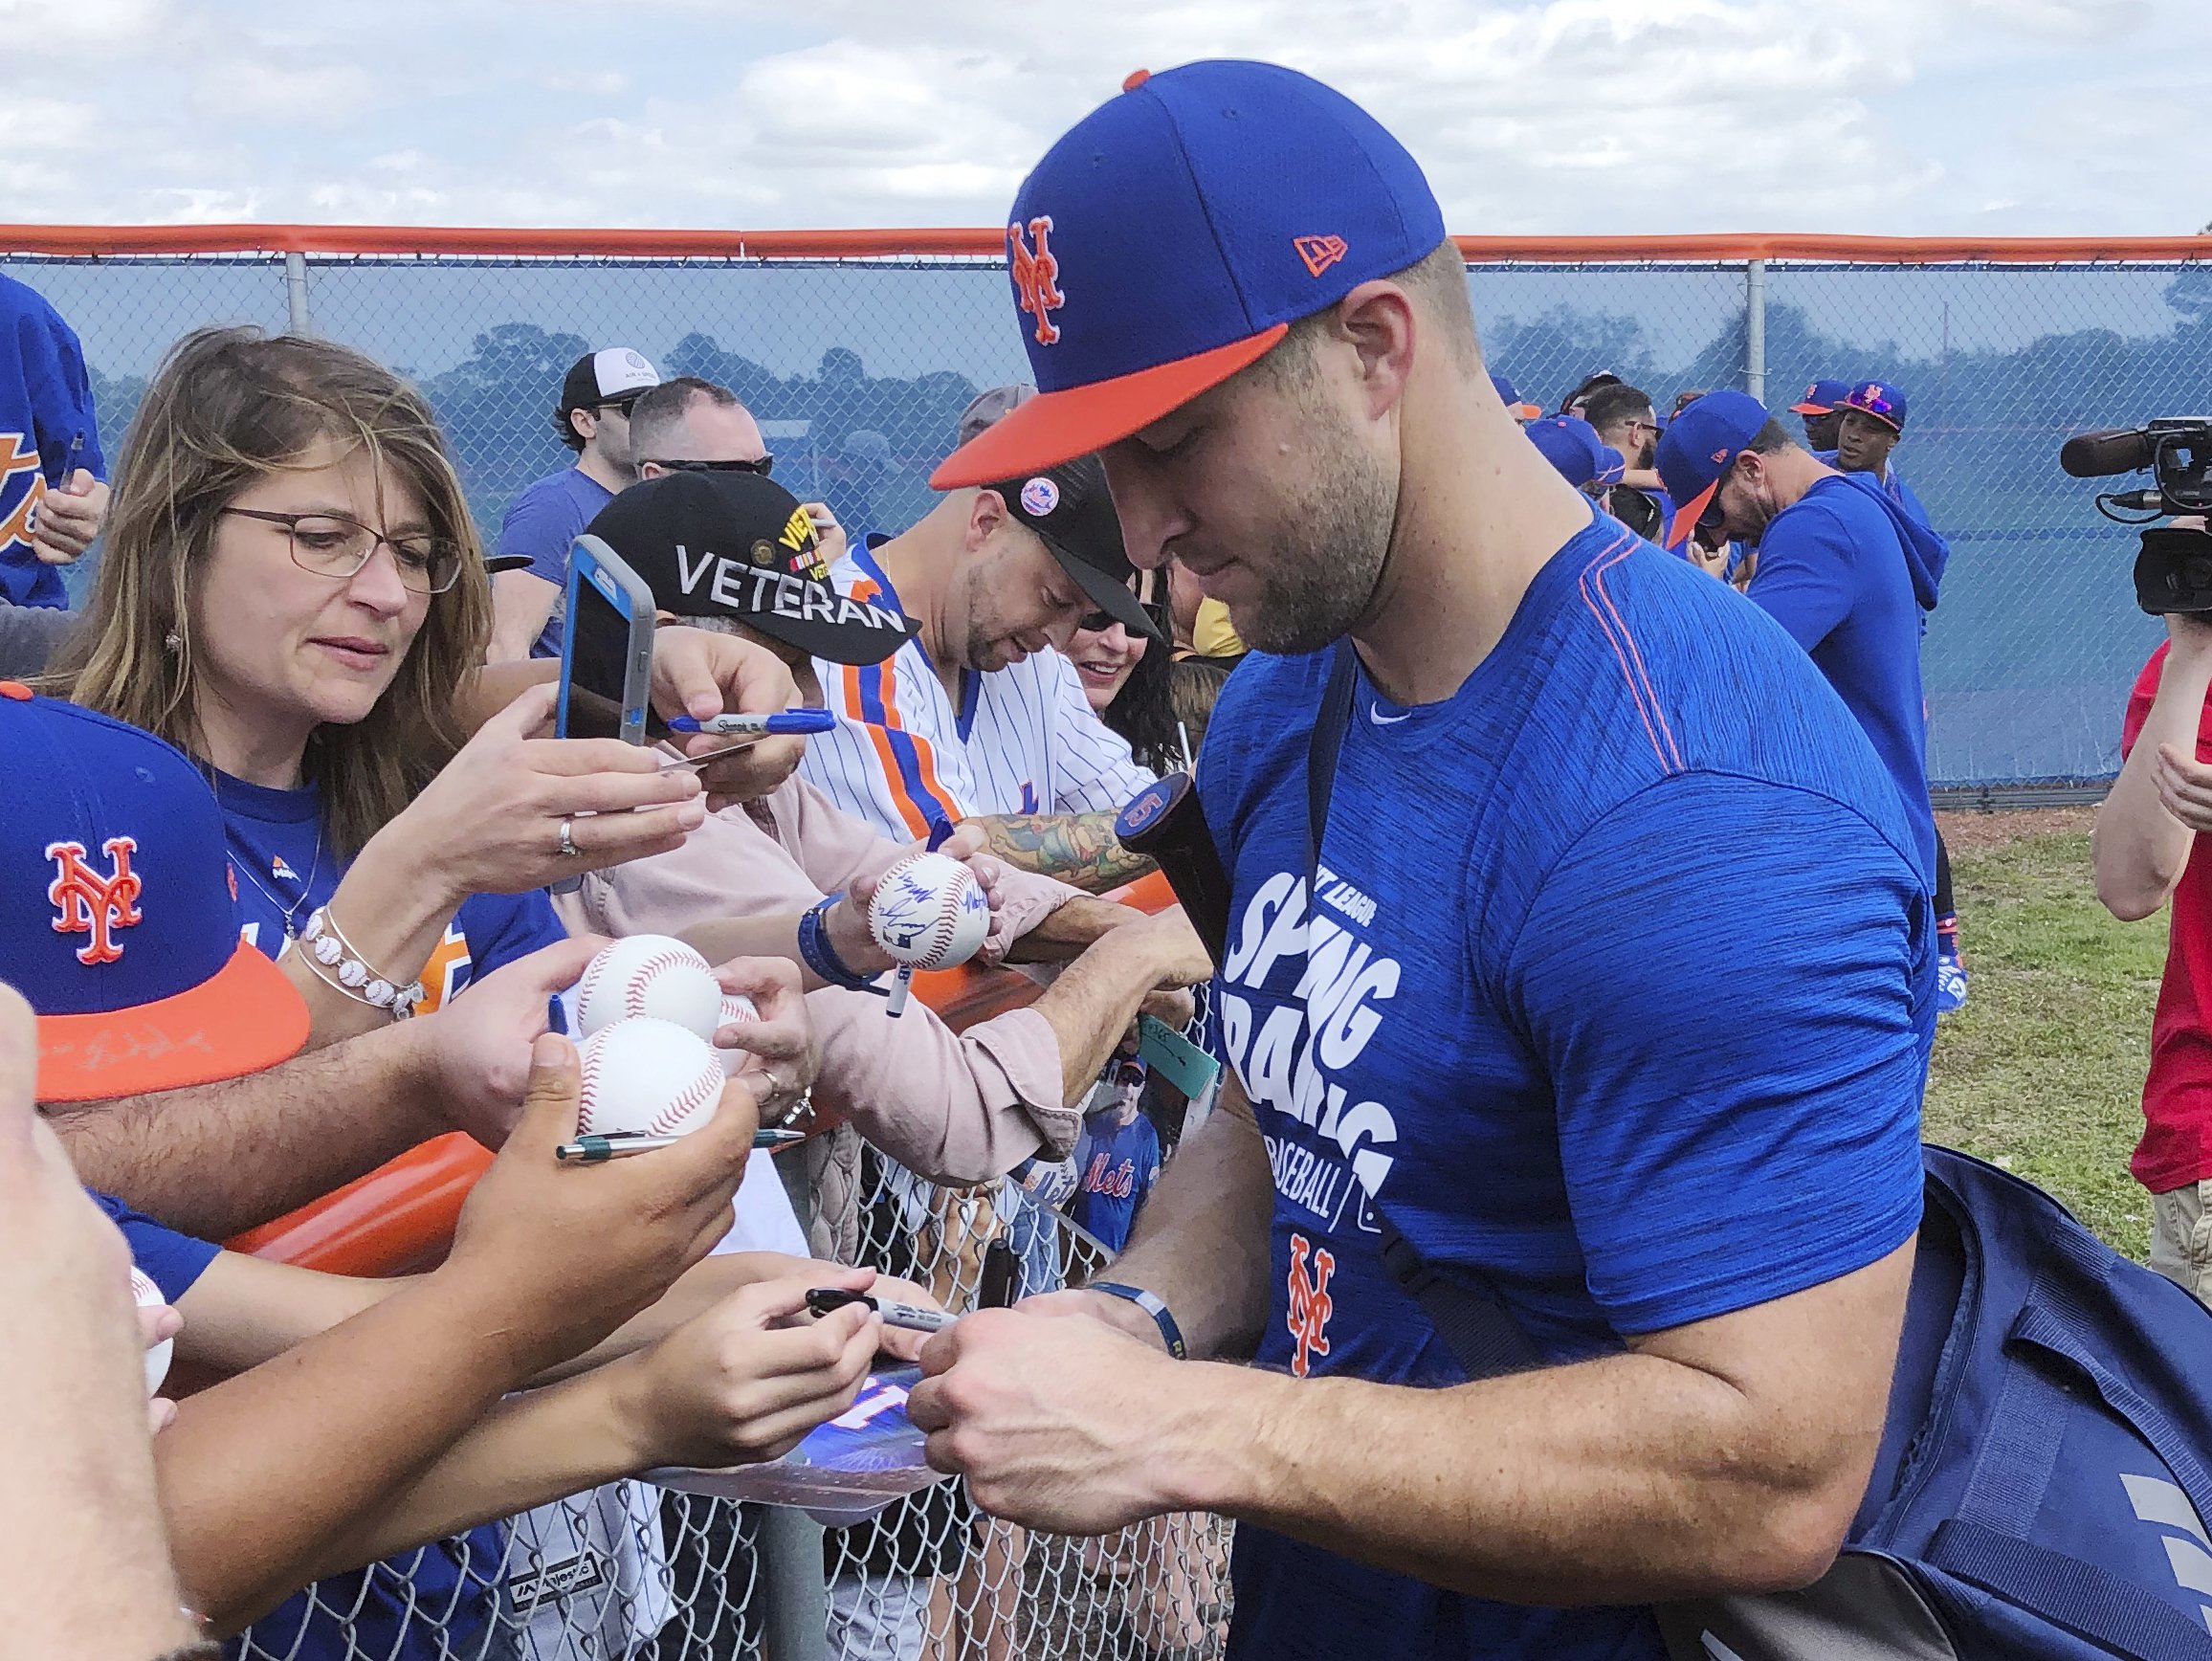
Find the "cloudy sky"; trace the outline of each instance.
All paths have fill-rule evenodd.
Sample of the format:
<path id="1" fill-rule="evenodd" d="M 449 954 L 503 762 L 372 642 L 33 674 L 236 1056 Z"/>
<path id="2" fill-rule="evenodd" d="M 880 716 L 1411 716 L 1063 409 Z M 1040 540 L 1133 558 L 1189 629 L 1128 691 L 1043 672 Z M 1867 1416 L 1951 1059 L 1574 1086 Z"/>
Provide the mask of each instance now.
<path id="1" fill-rule="evenodd" d="M 1933 234 L 2185 233 L 2212 219 L 2212 172 L 2179 164 L 2212 106 L 2205 0 L 807 0 L 801 5 L 744 0 L 0 0 L 0 139 L 17 162 L 0 177 L 0 220 L 18 222 L 271 221 L 770 228 L 990 224 L 1043 146 L 1137 68 L 1210 55 L 1266 55 L 1318 74 L 1357 97 L 1404 138 L 1430 172 L 1452 230 L 1472 233 L 1788 230 Z"/>

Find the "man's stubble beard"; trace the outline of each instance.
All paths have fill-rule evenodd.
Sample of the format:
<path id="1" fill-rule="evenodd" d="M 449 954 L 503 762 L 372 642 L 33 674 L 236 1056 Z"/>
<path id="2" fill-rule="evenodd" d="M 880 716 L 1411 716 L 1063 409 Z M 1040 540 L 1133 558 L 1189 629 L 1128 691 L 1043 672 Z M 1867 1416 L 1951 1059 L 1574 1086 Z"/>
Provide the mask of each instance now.
<path id="1" fill-rule="evenodd" d="M 1396 513 L 1396 483 L 1352 442 L 1349 431 L 1319 416 L 1303 489 L 1285 502 L 1272 544 L 1267 587 L 1247 616 L 1230 617 L 1240 636 L 1253 649 L 1283 656 L 1314 653 L 1350 632 L 1371 605 L 1387 554 Z"/>

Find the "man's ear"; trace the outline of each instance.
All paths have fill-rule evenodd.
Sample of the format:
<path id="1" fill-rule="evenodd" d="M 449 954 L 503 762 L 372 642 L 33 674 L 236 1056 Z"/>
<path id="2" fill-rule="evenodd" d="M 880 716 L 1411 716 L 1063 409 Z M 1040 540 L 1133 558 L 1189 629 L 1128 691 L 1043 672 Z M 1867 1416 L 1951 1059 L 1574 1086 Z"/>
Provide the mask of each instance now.
<path id="1" fill-rule="evenodd" d="M 1337 305 L 1336 320 L 1338 333 L 1358 353 L 1363 395 L 1371 416 L 1379 416 L 1392 409 L 1403 395 L 1412 365 L 1417 335 L 1424 326 L 1434 332 L 1434 325 L 1417 317 L 1414 303 L 1404 288 L 1389 279 L 1376 279 L 1357 286 Z"/>
<path id="2" fill-rule="evenodd" d="M 580 408 L 567 411 L 567 420 L 571 431 L 587 443 L 596 433 L 598 423 L 596 413 L 586 409 Z"/>
<path id="3" fill-rule="evenodd" d="M 964 546 L 970 551 L 980 548 L 1009 518 L 1003 498 L 994 491 L 979 488 L 974 491 L 965 525 Z"/>
<path id="4" fill-rule="evenodd" d="M 658 462 L 647 460 L 639 464 L 639 476 L 641 481 L 667 476 L 669 470 L 662 467 Z"/>

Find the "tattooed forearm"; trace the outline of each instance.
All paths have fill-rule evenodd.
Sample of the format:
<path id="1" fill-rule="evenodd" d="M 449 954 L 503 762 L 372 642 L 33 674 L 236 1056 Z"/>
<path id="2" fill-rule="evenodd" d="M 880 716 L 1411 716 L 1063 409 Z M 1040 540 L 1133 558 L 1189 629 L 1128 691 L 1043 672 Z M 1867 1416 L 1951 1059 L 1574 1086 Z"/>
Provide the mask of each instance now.
<path id="1" fill-rule="evenodd" d="M 984 831 L 989 853 L 1023 871 L 1052 876 L 1095 895 L 1115 888 L 1154 871 L 1154 860 L 1124 849 L 1114 833 L 1114 812 L 1104 810 L 1071 814 L 990 815 L 966 821 Z"/>

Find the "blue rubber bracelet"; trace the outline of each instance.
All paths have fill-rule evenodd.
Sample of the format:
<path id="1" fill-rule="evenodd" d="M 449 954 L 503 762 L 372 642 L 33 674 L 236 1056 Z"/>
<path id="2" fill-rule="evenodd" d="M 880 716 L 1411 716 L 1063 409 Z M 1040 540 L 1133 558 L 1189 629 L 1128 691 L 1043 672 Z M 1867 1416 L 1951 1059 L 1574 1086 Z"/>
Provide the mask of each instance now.
<path id="1" fill-rule="evenodd" d="M 1156 1325 L 1169 1354 L 1177 1360 L 1187 1359 L 1187 1350 L 1179 1327 L 1164 1302 L 1156 1295 L 1146 1290 L 1120 1283 L 1093 1281 L 1084 1289 L 1129 1300 L 1149 1316 Z"/>
<path id="2" fill-rule="evenodd" d="M 843 894 L 829 896 L 802 914 L 797 932 L 797 941 L 803 962 L 819 979 L 832 986 L 888 996 L 889 989 L 876 985 L 873 978 L 858 974 L 842 962 L 828 936 L 826 925 L 826 913 L 844 897 Z"/>

